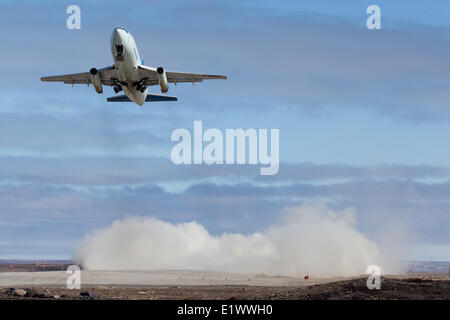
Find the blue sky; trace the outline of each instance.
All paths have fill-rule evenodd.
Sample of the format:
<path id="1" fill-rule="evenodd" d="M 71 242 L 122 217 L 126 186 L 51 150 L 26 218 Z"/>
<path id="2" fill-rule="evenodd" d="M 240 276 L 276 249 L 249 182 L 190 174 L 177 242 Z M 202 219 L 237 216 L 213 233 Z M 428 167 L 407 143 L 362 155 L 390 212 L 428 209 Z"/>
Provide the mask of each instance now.
<path id="1" fill-rule="evenodd" d="M 239 1 L 196 1 L 16 1 L 0 1 L 4 47 L 0 64 L 3 76 L 0 80 L 0 258 L 67 257 L 88 232 L 129 215 L 151 215 L 172 222 L 198 220 L 214 233 L 257 231 L 272 223 L 284 207 L 323 198 L 332 207 L 354 206 L 359 213 L 358 228 L 376 240 L 387 225 L 403 225 L 412 236 L 413 258 L 450 260 L 450 147 L 450 5 L 445 1 L 422 2 L 418 1 Z M 146 65 L 164 67 L 169 70 L 229 75 L 228 81 L 212 81 L 192 86 L 187 84 L 170 87 L 170 94 L 180 97 L 176 104 L 147 104 L 142 108 L 129 104 L 106 104 L 106 97 L 114 94 L 108 87 L 101 96 L 91 88 L 39 82 L 40 76 L 84 71 L 112 64 L 108 41 L 113 27 L 124 26 L 133 34 Z M 240 166 L 208 167 L 177 167 L 170 163 L 171 133 L 176 128 L 192 129 L 194 120 L 202 120 L 205 128 L 280 128 L 280 173 L 273 177 L 259 177 L 259 167 Z M 381 6 L 382 30 L 370 31 L 365 28 L 366 9 L 371 3 Z M 66 30 L 66 6 L 76 3 L 82 10 L 81 30 Z"/>

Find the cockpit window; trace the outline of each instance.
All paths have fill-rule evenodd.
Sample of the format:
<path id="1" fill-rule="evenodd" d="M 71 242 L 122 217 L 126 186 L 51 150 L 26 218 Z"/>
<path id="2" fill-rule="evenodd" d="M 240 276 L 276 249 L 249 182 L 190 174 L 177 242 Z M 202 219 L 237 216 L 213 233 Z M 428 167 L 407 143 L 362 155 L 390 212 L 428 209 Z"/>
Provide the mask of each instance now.
<path id="1" fill-rule="evenodd" d="M 123 46 L 121 43 L 120 45 L 116 45 L 116 53 L 117 51 L 116 60 L 119 61 L 124 61 L 123 52 Z"/>
<path id="2" fill-rule="evenodd" d="M 123 30 L 128 33 L 129 33 L 127 29 L 120 27 L 121 28 L 116 28 L 119 29 Z"/>

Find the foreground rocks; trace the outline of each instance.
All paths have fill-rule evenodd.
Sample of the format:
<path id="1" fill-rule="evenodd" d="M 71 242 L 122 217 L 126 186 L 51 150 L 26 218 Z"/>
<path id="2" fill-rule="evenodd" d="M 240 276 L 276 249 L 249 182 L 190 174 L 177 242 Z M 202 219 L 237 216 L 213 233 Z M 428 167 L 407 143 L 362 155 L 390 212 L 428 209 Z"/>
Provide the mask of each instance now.
<path id="1" fill-rule="evenodd" d="M 0 288 L 0 299 L 64 299 L 75 300 L 120 299 L 145 300 L 180 299 L 241 299 L 296 300 L 344 300 L 415 299 L 433 299 L 450 300 L 450 279 L 430 279 L 414 277 L 382 277 L 381 290 L 371 290 L 367 289 L 365 278 L 309 286 L 295 287 L 233 286 L 150 286 L 100 286 L 84 288 L 80 290 L 72 290 L 54 287 L 50 288 L 45 287 L 39 288 Z"/>
<path id="2" fill-rule="evenodd" d="M 38 290 L 34 288 L 23 288 L 25 289 L 17 288 L 19 289 L 13 288 L 9 288 L 4 291 L 3 295 L 0 295 L 0 298 L 5 300 L 17 298 L 24 298 L 47 299 L 56 299 L 67 298 L 67 295 L 52 294 L 49 289 L 39 290 Z"/>
<path id="3" fill-rule="evenodd" d="M 326 285 L 317 285 L 306 288 L 296 289 L 288 291 L 283 294 L 272 298 L 275 299 L 290 299 L 313 300 L 423 300 L 450 300 L 450 278 L 447 280 L 435 280 L 419 278 L 410 279 L 408 278 L 400 279 L 393 277 L 382 277 L 381 286 L 381 290 L 368 290 L 366 283 L 367 279 L 359 279 L 330 283 Z"/>

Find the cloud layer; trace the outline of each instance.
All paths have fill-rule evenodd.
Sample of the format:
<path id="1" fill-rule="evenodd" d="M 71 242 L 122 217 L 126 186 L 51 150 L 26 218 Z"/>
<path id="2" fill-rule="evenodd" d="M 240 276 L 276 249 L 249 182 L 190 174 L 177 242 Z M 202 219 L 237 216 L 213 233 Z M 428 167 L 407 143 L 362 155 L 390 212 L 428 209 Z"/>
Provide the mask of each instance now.
<path id="1" fill-rule="evenodd" d="M 2 0 L 2 26 L 8 30 L 3 39 L 8 49 L 2 52 L 0 88 L 0 257 L 68 257 L 85 234 L 130 216 L 151 216 L 175 227 L 187 221 L 196 221 L 215 239 L 227 232 L 245 237 L 275 225 L 284 207 L 297 205 L 319 198 L 338 211 L 352 205 L 359 213 L 358 230 L 374 239 L 387 239 L 384 230 L 408 230 L 421 245 L 416 257 L 449 259 L 450 227 L 450 178 L 448 145 L 450 112 L 448 85 L 450 81 L 449 10 L 442 10 L 447 3 L 410 5 L 407 1 L 383 2 L 383 31 L 370 33 L 365 27 L 365 6 L 359 1 L 349 1 L 338 6 L 332 1 L 292 2 L 281 7 L 273 1 L 200 0 L 191 2 L 179 0 L 161 2 L 113 1 L 107 5 L 82 0 L 82 30 L 68 31 L 65 26 L 67 3 L 53 0 L 14 2 Z M 41 83 L 38 79 L 44 75 L 86 71 L 112 63 L 108 40 L 112 30 L 119 25 L 127 27 L 133 33 L 146 64 L 182 71 L 227 74 L 227 81 L 171 86 L 170 93 L 181 97 L 177 104 L 149 104 L 141 108 L 125 104 L 107 104 L 104 97 L 113 91 L 107 87 L 104 95 L 97 95 L 91 87 Z M 193 120 L 202 120 L 209 128 L 280 128 L 280 172 L 275 177 L 261 177 L 256 166 L 175 166 L 169 161 L 171 132 L 177 128 L 192 128 Z M 438 16 L 441 23 L 422 24 Z"/>

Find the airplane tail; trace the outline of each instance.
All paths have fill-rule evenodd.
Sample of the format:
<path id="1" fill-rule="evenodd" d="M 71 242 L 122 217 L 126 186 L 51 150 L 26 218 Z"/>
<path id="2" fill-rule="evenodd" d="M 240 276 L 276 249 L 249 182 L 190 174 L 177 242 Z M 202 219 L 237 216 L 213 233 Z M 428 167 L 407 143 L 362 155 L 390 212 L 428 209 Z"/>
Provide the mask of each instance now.
<path id="1" fill-rule="evenodd" d="M 177 97 L 171 96 L 162 95 L 154 94 L 147 94 L 146 100 L 144 101 L 149 102 L 169 101 L 177 101 Z M 125 95 L 117 95 L 119 96 L 108 97 L 107 100 L 109 102 L 133 102 Z"/>

